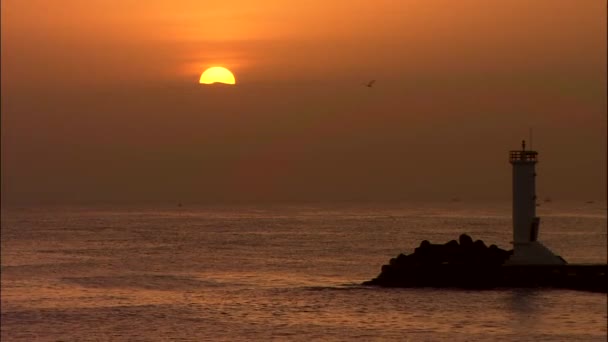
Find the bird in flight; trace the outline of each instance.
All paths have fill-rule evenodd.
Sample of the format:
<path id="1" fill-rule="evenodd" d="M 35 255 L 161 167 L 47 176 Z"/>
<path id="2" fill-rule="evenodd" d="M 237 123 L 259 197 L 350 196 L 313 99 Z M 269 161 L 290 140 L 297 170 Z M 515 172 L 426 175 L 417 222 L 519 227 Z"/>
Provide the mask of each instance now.
<path id="1" fill-rule="evenodd" d="M 365 86 L 371 88 L 374 84 L 376 81 L 377 80 L 373 80 L 369 81 L 366 85 L 365 83 Z"/>

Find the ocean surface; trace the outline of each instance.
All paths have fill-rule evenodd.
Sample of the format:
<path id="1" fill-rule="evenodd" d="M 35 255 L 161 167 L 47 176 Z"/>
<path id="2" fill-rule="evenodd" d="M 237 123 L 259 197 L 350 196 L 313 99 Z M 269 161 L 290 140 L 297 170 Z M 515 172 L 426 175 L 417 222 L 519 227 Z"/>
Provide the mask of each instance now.
<path id="1" fill-rule="evenodd" d="M 379 274 L 381 266 L 400 253 L 411 254 L 423 239 L 442 244 L 464 233 L 510 250 L 511 231 L 510 202 L 472 203 L 464 201 L 427 203 L 323 204 L 316 203 L 245 205 L 212 205 L 170 204 L 3 207 L 1 221 L 1 341 L 282 341 L 336 340 L 459 341 L 607 341 L 607 298 L 605 294 L 546 289 L 474 291 L 450 289 L 383 289 L 359 285 Z M 607 203 L 543 203 L 537 210 L 541 217 L 540 240 L 571 263 L 607 263 Z"/>

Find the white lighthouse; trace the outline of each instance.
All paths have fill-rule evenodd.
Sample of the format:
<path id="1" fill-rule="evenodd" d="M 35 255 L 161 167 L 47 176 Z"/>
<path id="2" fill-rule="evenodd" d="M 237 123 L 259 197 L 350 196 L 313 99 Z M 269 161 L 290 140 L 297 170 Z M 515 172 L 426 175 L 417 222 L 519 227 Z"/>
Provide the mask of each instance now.
<path id="1" fill-rule="evenodd" d="M 510 151 L 510 156 L 509 160 L 513 167 L 512 190 L 513 254 L 507 261 L 507 264 L 552 265 L 567 264 L 564 259 L 556 255 L 538 241 L 540 218 L 536 216 L 535 168 L 538 152 L 525 149 L 525 141 L 522 141 L 522 150 Z"/>

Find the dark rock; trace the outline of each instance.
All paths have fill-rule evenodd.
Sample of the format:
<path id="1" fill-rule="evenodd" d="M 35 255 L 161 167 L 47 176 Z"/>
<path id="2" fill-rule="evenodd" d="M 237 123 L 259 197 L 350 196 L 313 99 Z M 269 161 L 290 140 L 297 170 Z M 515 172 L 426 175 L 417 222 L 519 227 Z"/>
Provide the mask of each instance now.
<path id="1" fill-rule="evenodd" d="M 424 250 L 428 248 L 431 244 L 428 240 L 423 240 L 420 244 L 420 246 L 416 249 Z"/>
<path id="2" fill-rule="evenodd" d="M 459 247 L 458 241 L 454 240 L 451 240 L 445 244 L 446 247 L 456 249 Z"/>
<path id="3" fill-rule="evenodd" d="M 454 263 L 458 262 L 459 258 L 459 255 L 461 251 L 461 247 L 460 246 L 456 240 L 452 240 L 443 245 L 444 264 L 445 263 Z"/>
<path id="4" fill-rule="evenodd" d="M 386 286 L 443 286 L 440 284 L 461 284 L 470 283 L 470 286 L 484 283 L 482 274 L 472 273 L 469 269 L 471 265 L 478 265 L 486 268 L 491 266 L 502 265 L 508 257 L 508 252 L 500 249 L 494 245 L 489 249 L 482 240 L 474 241 L 469 235 L 463 234 L 459 238 L 460 244 L 457 240 L 452 240 L 444 244 L 433 244 L 427 240 L 422 241 L 413 254 L 407 255 L 402 253 L 395 258 L 390 259 L 389 264 L 383 266 L 380 275 L 366 284 L 382 284 Z M 484 270 L 483 272 L 491 272 L 491 270 Z"/>
<path id="5" fill-rule="evenodd" d="M 425 259 L 425 256 L 429 255 L 431 243 L 427 240 L 423 240 L 420 244 L 420 246 L 416 248 L 415 247 L 414 254 L 417 259 Z"/>
<path id="6" fill-rule="evenodd" d="M 468 247 L 472 245 L 473 245 L 473 240 L 469 235 L 465 234 L 461 234 L 459 238 L 459 240 L 460 246 L 464 247 Z"/>
<path id="7" fill-rule="evenodd" d="M 488 248 L 482 240 L 476 240 L 473 245 L 474 245 L 475 248 L 480 250 L 484 250 Z"/>

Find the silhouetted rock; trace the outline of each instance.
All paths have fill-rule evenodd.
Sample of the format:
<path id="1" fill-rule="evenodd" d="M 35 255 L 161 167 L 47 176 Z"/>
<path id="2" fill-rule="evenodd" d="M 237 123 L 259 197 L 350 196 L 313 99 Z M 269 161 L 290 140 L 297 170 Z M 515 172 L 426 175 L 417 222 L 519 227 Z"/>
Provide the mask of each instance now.
<path id="1" fill-rule="evenodd" d="M 456 249 L 460 246 L 459 245 L 458 241 L 454 240 L 451 240 L 444 245 L 447 247 L 452 249 Z"/>
<path id="2" fill-rule="evenodd" d="M 514 251 L 502 249 L 493 244 L 488 247 L 482 240 L 474 241 L 469 235 L 463 234 L 459 237 L 459 242 L 452 240 L 444 244 L 433 244 L 425 239 L 411 255 L 401 254 L 391 259 L 388 265 L 383 265 L 380 274 L 373 280 L 364 282 L 364 285 L 374 285 L 388 287 L 450 287 L 474 289 L 486 289 L 498 287 L 551 287 L 600 292 L 608 292 L 608 284 L 606 279 L 607 265 L 515 265 L 503 266 L 505 262 Z"/>
<path id="3" fill-rule="evenodd" d="M 488 248 L 482 240 L 476 240 L 473 244 L 475 249 L 481 250 L 486 249 Z"/>
<path id="4" fill-rule="evenodd" d="M 461 234 L 459 238 L 459 240 L 460 246 L 464 247 L 468 247 L 472 245 L 473 244 L 473 240 L 469 235 L 465 234 Z"/>
<path id="5" fill-rule="evenodd" d="M 486 267 L 502 265 L 510 254 L 494 245 L 490 250 L 482 240 L 474 241 L 469 235 L 463 234 L 459 238 L 460 244 L 457 240 L 452 240 L 444 244 L 434 244 L 424 239 L 411 255 L 401 254 L 395 258 L 390 259 L 389 264 L 382 266 L 382 272 L 377 278 L 367 283 L 372 283 L 415 286 L 443 286 L 442 284 L 462 285 L 480 283 L 482 279 L 477 279 L 480 275 L 467 273 L 466 268 L 452 269 L 449 273 L 447 266 L 452 265 L 482 265 Z"/>

